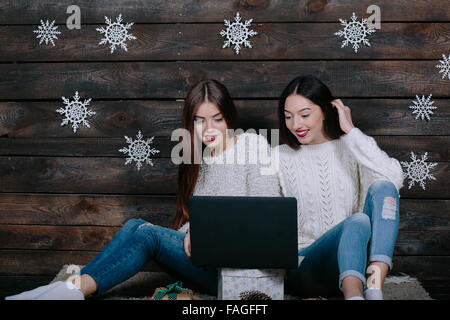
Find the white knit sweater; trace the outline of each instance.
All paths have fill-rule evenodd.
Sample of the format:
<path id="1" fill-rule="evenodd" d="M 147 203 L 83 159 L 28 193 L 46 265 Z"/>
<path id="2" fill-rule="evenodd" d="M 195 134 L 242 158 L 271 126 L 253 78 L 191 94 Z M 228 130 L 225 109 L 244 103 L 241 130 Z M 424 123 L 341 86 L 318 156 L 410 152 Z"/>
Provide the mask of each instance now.
<path id="1" fill-rule="evenodd" d="M 195 196 L 267 196 L 280 197 L 280 189 L 278 179 L 276 175 L 265 175 L 261 174 L 261 169 L 269 167 L 269 164 L 261 164 L 266 163 L 270 160 L 270 147 L 265 137 L 254 133 L 247 132 L 239 135 L 236 143 L 231 147 L 226 149 L 219 155 L 212 157 L 206 156 L 200 166 L 199 176 L 193 194 Z M 190 223 L 186 223 L 178 231 L 186 232 Z"/>
<path id="2" fill-rule="evenodd" d="M 343 220 L 356 212 L 362 212 L 366 195 L 369 187 L 375 180 L 384 180 L 391 181 L 399 191 L 403 185 L 404 176 L 400 163 L 380 149 L 373 138 L 364 134 L 357 128 L 352 128 L 348 133 L 337 139 L 314 145 L 301 145 L 299 149 L 295 150 L 286 145 L 275 147 L 272 153 L 279 151 L 279 167 L 278 174 L 283 196 L 296 197 L 298 207 L 298 245 L 299 249 L 309 246 L 324 233 Z"/>

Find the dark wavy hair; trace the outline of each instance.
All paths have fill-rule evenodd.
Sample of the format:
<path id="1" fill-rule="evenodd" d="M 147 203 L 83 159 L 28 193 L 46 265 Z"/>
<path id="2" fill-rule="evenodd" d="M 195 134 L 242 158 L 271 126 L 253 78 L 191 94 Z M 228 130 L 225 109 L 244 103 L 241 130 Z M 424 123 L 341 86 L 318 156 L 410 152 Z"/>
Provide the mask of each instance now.
<path id="1" fill-rule="evenodd" d="M 285 121 L 285 116 L 284 111 L 286 99 L 292 95 L 300 95 L 310 100 L 321 108 L 325 118 L 323 123 L 324 131 L 329 138 L 336 139 L 345 134 L 340 127 L 338 113 L 336 109 L 331 105 L 331 101 L 335 99 L 326 85 L 316 77 L 311 75 L 297 77 L 291 81 L 283 91 L 279 99 L 278 113 L 280 133 L 280 137 L 283 143 L 287 144 L 294 149 L 298 149 L 301 145 L 297 138 L 293 135 L 287 127 Z"/>

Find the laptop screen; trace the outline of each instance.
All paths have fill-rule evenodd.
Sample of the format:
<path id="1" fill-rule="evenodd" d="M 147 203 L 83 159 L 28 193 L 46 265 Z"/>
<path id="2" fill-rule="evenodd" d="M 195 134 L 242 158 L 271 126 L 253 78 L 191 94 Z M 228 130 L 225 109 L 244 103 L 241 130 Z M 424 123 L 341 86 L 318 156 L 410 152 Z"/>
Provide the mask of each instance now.
<path id="1" fill-rule="evenodd" d="M 192 196 L 189 201 L 191 248 L 191 257 L 193 265 L 203 266 L 239 268 L 297 268 L 299 263 L 298 256 L 297 205 L 296 199 L 291 197 L 236 197 L 214 196 Z"/>

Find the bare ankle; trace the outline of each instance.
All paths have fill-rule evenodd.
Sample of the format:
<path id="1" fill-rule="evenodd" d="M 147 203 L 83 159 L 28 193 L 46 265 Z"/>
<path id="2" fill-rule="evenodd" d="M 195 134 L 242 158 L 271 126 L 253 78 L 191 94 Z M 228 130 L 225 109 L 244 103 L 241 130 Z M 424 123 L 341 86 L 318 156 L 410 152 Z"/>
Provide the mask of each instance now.
<path id="1" fill-rule="evenodd" d="M 363 287 L 362 282 L 359 278 L 352 276 L 348 276 L 343 279 L 342 283 L 342 287 L 345 299 L 356 296 L 363 297 Z"/>
<path id="2" fill-rule="evenodd" d="M 366 284 L 367 288 L 373 288 L 382 289 L 384 284 L 384 281 L 386 277 L 389 267 L 386 263 L 382 262 L 372 262 L 367 268 L 366 273 L 367 279 Z"/>
<path id="3" fill-rule="evenodd" d="M 83 294 L 86 297 L 94 293 L 98 290 L 98 288 L 97 284 L 93 278 L 87 274 L 83 274 L 80 278 L 80 290 Z"/>

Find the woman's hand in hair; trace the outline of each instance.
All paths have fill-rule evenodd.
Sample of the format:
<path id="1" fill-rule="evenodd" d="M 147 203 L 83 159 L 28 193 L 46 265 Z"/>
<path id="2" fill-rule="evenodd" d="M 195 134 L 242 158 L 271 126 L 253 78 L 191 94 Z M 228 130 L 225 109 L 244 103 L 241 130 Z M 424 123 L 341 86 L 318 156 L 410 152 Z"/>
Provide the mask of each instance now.
<path id="1" fill-rule="evenodd" d="M 190 231 L 189 228 L 185 236 L 184 241 L 184 247 L 186 255 L 190 258 L 191 258 L 191 254 L 190 237 Z"/>
<path id="2" fill-rule="evenodd" d="M 333 106 L 337 109 L 339 117 L 339 121 L 341 129 L 346 133 L 348 133 L 354 126 L 352 122 L 351 113 L 351 111 L 349 107 L 344 105 L 342 101 L 340 99 L 336 99 L 332 101 L 331 100 L 332 107 Z"/>

